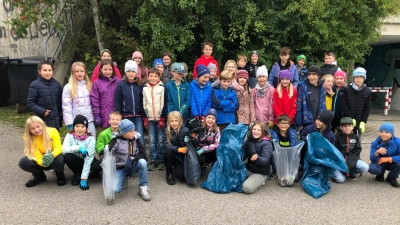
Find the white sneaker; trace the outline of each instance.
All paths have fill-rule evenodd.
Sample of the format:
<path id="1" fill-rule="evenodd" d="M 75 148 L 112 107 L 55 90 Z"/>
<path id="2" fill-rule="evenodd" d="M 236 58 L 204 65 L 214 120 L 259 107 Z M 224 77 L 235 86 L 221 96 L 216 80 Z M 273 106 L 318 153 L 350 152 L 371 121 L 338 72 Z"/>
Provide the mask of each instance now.
<path id="1" fill-rule="evenodd" d="M 139 191 L 138 193 L 142 198 L 144 201 L 150 201 L 151 199 L 149 192 L 148 194 L 148 190 L 150 190 L 151 189 L 147 186 L 141 186 L 139 187 Z"/>

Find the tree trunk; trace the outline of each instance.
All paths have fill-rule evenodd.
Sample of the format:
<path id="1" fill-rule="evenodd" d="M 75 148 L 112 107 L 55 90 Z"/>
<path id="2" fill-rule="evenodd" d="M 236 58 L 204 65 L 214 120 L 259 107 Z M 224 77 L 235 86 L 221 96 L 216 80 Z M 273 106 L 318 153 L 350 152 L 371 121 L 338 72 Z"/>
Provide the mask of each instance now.
<path id="1" fill-rule="evenodd" d="M 98 0 L 90 0 L 91 6 L 92 4 L 93 16 L 94 22 L 98 44 L 100 53 L 104 48 L 102 40 L 102 36 L 100 31 L 100 27 L 99 10 L 99 5 L 97 1 Z"/>

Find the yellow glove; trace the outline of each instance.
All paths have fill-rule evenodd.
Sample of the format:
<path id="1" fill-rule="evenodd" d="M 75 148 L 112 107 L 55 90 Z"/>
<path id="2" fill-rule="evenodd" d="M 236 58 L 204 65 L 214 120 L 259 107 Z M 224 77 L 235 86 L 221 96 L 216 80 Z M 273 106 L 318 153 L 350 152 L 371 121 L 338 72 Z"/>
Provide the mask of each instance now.
<path id="1" fill-rule="evenodd" d="M 356 126 L 356 121 L 357 120 L 353 119 L 352 118 L 353 126 Z"/>
<path id="2" fill-rule="evenodd" d="M 268 122 L 268 126 L 269 128 L 273 128 L 274 124 L 274 122 Z"/>
<path id="3" fill-rule="evenodd" d="M 360 126 L 359 127 L 362 134 L 365 132 L 365 125 L 367 125 L 363 122 L 360 122 Z"/>

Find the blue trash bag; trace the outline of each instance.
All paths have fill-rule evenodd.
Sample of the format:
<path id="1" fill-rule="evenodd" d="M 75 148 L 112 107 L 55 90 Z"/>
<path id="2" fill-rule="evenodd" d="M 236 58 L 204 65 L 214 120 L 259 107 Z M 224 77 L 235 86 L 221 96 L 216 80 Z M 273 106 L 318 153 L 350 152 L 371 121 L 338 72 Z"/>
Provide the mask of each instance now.
<path id="1" fill-rule="evenodd" d="M 318 132 L 315 132 L 308 135 L 307 140 L 308 144 L 308 148 L 306 156 L 304 162 L 303 171 L 303 175 L 301 183 L 304 189 L 308 194 L 317 199 L 329 192 L 331 186 L 329 180 L 332 174 L 335 170 L 339 170 L 347 173 L 348 169 L 343 156 L 339 150 L 326 139 Z"/>
<path id="2" fill-rule="evenodd" d="M 187 153 L 185 154 L 184 163 L 184 174 L 186 182 L 191 186 L 196 186 L 199 179 L 200 178 L 201 170 L 198 159 L 196 151 L 191 142 L 188 142 L 186 145 L 187 149 Z"/>
<path id="3" fill-rule="evenodd" d="M 242 192 L 242 185 L 246 178 L 246 167 L 243 161 L 243 154 L 242 146 L 248 130 L 248 127 L 240 123 L 241 124 L 231 124 L 223 130 L 219 146 L 216 151 L 217 159 L 209 173 L 207 180 L 202 183 L 202 187 L 213 192 L 222 193 L 228 193 L 232 191 Z"/>

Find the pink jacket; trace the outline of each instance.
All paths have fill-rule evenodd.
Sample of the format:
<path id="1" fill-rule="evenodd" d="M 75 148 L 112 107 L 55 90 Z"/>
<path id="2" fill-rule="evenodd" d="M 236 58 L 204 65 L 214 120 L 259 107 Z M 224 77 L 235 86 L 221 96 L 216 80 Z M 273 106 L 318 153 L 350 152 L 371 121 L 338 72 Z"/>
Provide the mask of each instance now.
<path id="1" fill-rule="evenodd" d="M 273 97 L 275 89 L 272 85 L 268 84 L 267 89 L 264 96 L 263 97 L 259 97 L 257 93 L 257 87 L 259 87 L 258 83 L 251 91 L 255 102 L 255 110 L 256 120 L 259 121 L 266 123 L 270 122 L 274 122 L 274 115 L 272 106 L 273 102 Z"/>
<path id="2" fill-rule="evenodd" d="M 100 71 L 100 61 L 96 66 L 93 71 L 92 78 L 92 83 L 93 83 L 98 79 L 98 75 Z M 121 78 L 121 74 L 118 68 L 116 63 L 114 61 L 113 65 L 113 69 L 116 75 L 120 80 Z"/>

